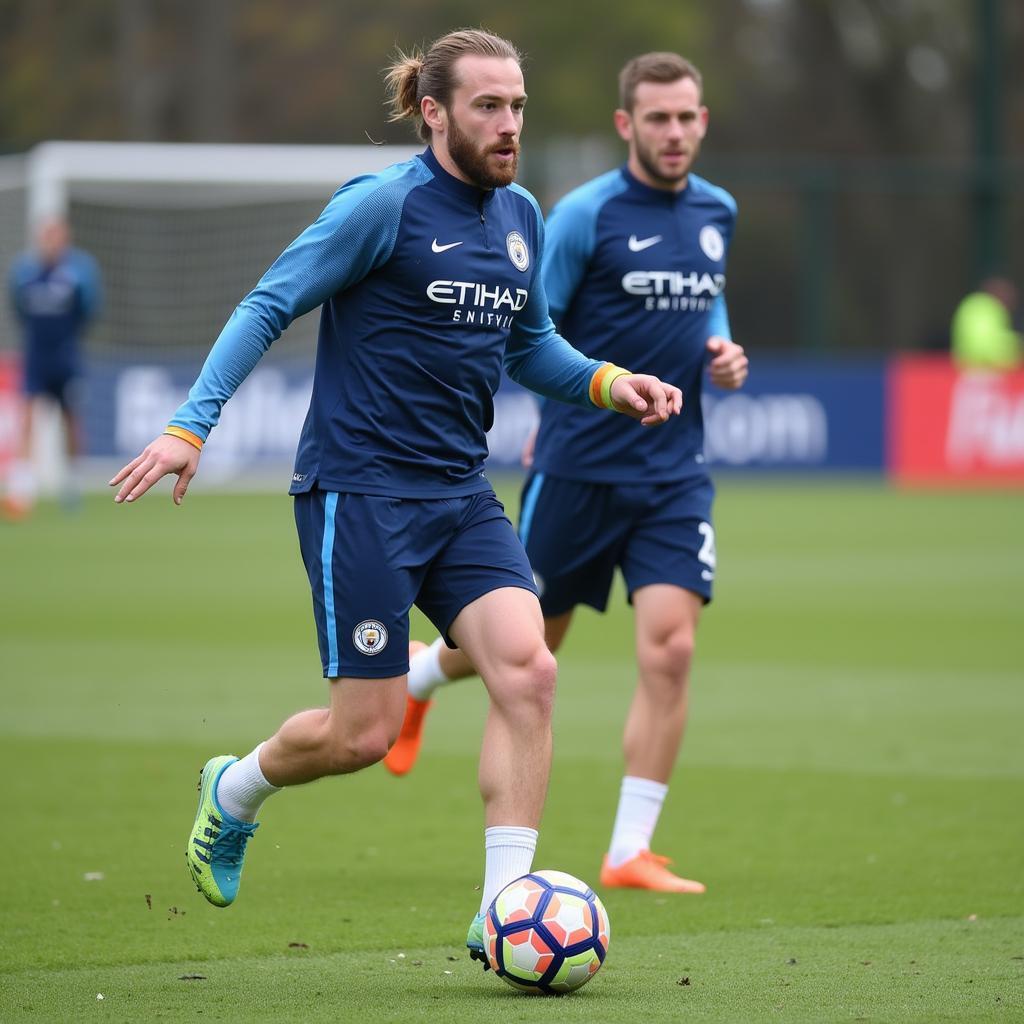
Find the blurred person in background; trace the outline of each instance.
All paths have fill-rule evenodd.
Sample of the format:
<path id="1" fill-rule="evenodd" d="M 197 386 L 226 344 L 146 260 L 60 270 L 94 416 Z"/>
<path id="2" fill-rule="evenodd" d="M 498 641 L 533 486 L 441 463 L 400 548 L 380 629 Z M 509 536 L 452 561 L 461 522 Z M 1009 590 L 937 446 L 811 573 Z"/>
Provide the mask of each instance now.
<path id="1" fill-rule="evenodd" d="M 4 514 L 13 520 L 29 514 L 37 495 L 37 476 L 33 463 L 35 426 L 46 403 L 55 403 L 60 410 L 67 458 L 63 487 L 65 502 L 72 506 L 77 502 L 75 461 L 80 452 L 81 437 L 76 407 L 76 395 L 82 372 L 82 339 L 100 309 L 101 297 L 100 274 L 95 260 L 87 253 L 71 246 L 70 228 L 62 218 L 47 218 L 37 228 L 34 247 L 21 254 L 12 265 L 9 277 L 9 292 L 14 315 L 21 328 L 23 344 L 23 387 L 25 398 L 18 455 L 8 472 L 2 506 Z"/>
<path id="2" fill-rule="evenodd" d="M 726 257 L 737 209 L 731 195 L 690 172 L 709 123 L 699 70 L 676 53 L 655 52 L 632 58 L 620 72 L 620 104 L 613 121 L 629 152 L 626 164 L 575 189 L 556 205 L 547 222 L 544 279 L 554 321 L 573 344 L 592 357 L 622 362 L 641 361 L 684 392 L 683 414 L 654 433 L 587 413 L 565 415 L 557 403 L 545 403 L 523 492 L 519 528 L 540 589 L 547 643 L 554 652 L 563 641 L 579 603 L 605 611 L 615 568 L 621 569 L 635 615 L 638 680 L 623 732 L 625 768 L 612 835 L 600 876 L 602 885 L 679 893 L 703 893 L 703 883 L 677 876 L 650 847 L 685 730 L 690 670 L 701 609 L 711 600 L 716 558 L 712 520 L 713 486 L 704 464 L 701 385 L 704 374 L 718 387 L 738 389 L 747 377 L 748 361 L 742 347 L 733 342 L 724 297 Z M 410 691 L 402 734 L 384 763 L 396 775 L 410 771 L 418 755 L 424 717 L 436 687 L 475 674 L 471 659 L 437 640 L 429 647 L 415 641 L 409 680 Z"/>
<path id="3" fill-rule="evenodd" d="M 977 290 L 967 295 L 955 310 L 951 326 L 951 342 L 953 358 L 958 367 L 965 369 L 1007 370 L 1019 367 L 1024 359 L 1021 335 L 1013 328 L 1013 317 L 1018 305 L 1018 290 L 1010 280 L 1002 277 L 993 277 L 984 281 Z"/>

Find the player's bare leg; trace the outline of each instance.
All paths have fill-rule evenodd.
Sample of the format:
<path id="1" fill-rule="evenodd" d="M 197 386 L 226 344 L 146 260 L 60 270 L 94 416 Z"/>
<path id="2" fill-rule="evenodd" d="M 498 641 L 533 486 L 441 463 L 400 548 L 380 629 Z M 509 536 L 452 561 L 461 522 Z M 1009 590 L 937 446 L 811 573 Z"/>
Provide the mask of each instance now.
<path id="1" fill-rule="evenodd" d="M 405 675 L 386 679 L 332 679 L 329 707 L 304 711 L 290 717 L 273 736 L 240 760 L 228 754 L 211 758 L 201 771 L 199 806 L 187 846 L 186 860 L 197 889 L 215 906 L 229 906 L 237 895 L 246 847 L 257 827 L 255 818 L 264 800 L 284 786 L 297 785 L 329 775 L 352 773 L 381 759 L 394 739 L 401 724 L 406 682 Z"/>
<path id="2" fill-rule="evenodd" d="M 485 807 L 485 873 L 480 910 L 470 927 L 466 942 L 474 958 L 483 960 L 482 930 L 483 914 L 495 895 L 509 882 L 529 872 L 536 846 L 537 834 L 547 790 L 552 748 L 551 724 L 557 666 L 544 641 L 544 628 L 539 603 L 532 592 L 514 586 L 491 591 L 462 610 L 448 632 L 478 669 L 491 697 L 481 750 L 478 779 Z"/>
<path id="3" fill-rule="evenodd" d="M 36 490 L 36 482 L 33 464 L 34 421 L 39 400 L 31 396 L 25 396 L 21 412 L 19 451 L 8 470 L 5 490 L 0 508 L 4 517 L 12 521 L 23 519 L 31 512 L 35 500 Z"/>
<path id="4" fill-rule="evenodd" d="M 633 595 L 636 623 L 636 645 L 638 683 L 624 729 L 624 753 L 627 773 L 667 783 L 674 768 L 687 721 L 688 685 L 696 634 L 703 603 L 698 595 L 680 587 L 658 584 L 638 589 Z"/>
<path id="5" fill-rule="evenodd" d="M 479 675 L 470 658 L 459 648 L 449 648 L 440 637 L 430 646 L 418 641 L 410 641 L 410 662 L 409 691 L 404 719 L 400 735 L 384 760 L 384 764 L 393 775 L 405 775 L 415 766 L 422 743 L 424 721 L 433 701 L 433 695 L 440 686 Z M 572 611 L 556 617 L 544 620 L 545 638 L 549 650 L 556 652 L 571 623 Z"/>
<path id="6" fill-rule="evenodd" d="M 545 643 L 543 621 L 537 599 L 530 591 L 510 586 L 492 591 L 464 608 L 450 628 L 451 635 L 479 671 L 490 695 L 490 707 L 485 727 L 479 775 L 488 825 L 516 824 L 536 828 L 539 823 L 546 794 L 551 754 L 551 726 L 557 665 Z"/>
<path id="7" fill-rule="evenodd" d="M 430 645 L 415 640 L 409 643 L 410 668 L 405 715 L 399 736 L 382 763 L 393 775 L 402 776 L 412 770 L 418 758 L 426 715 L 433 703 L 433 695 L 438 688 L 463 679 L 476 676 L 477 672 L 470 660 L 461 650 L 448 648 L 440 636 Z"/>
<path id="8" fill-rule="evenodd" d="M 84 449 L 80 419 L 70 406 L 62 404 L 60 409 L 66 460 L 62 485 L 62 501 L 66 510 L 74 512 L 79 508 L 81 500 L 79 490 L 79 459 Z"/>
<path id="9" fill-rule="evenodd" d="M 276 734 L 263 745 L 260 756 L 260 766 L 269 783 L 278 787 L 302 784 L 325 776 L 352 773 L 382 760 L 398 734 L 404 710 L 406 679 L 405 675 L 386 679 L 341 678 L 331 681 L 330 707 L 300 712 L 285 721 Z"/>
<path id="10" fill-rule="evenodd" d="M 447 680 L 456 681 L 478 674 L 476 669 L 466 654 L 459 648 L 452 649 L 443 644 L 438 659 L 440 668 Z"/>
<path id="11" fill-rule="evenodd" d="M 69 462 L 75 460 L 81 455 L 83 449 L 81 424 L 77 415 L 69 408 L 61 406 L 61 413 L 62 423 L 64 432 L 65 452 Z"/>
<path id="12" fill-rule="evenodd" d="M 650 841 L 663 803 L 685 729 L 687 714 L 688 684 L 696 631 L 703 605 L 701 597 L 677 586 L 657 584 L 638 589 L 633 595 L 637 632 L 638 683 L 624 729 L 625 776 L 610 849 L 602 870 L 603 886 L 635 887 L 694 894 L 705 891 L 701 883 L 677 877 L 668 870 L 666 859 L 650 853 Z"/>
<path id="13" fill-rule="evenodd" d="M 34 426 L 38 408 L 41 399 L 34 396 L 25 396 L 21 412 L 21 432 L 19 446 L 19 457 L 23 459 L 30 459 L 33 453 L 34 433 Z"/>
<path id="14" fill-rule="evenodd" d="M 558 616 L 545 618 L 545 641 L 550 651 L 555 654 L 559 650 L 572 622 L 573 612 L 569 611 Z"/>

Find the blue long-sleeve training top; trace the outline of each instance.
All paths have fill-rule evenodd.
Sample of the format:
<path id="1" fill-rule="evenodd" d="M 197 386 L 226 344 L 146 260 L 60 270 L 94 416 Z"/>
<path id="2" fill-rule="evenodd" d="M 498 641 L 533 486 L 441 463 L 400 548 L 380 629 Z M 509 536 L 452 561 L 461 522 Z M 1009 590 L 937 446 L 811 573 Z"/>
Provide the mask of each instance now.
<path id="1" fill-rule="evenodd" d="M 655 375 L 683 390 L 683 413 L 655 429 L 643 429 L 637 423 L 544 403 L 533 463 L 536 471 L 569 479 L 611 483 L 674 481 L 703 472 L 704 431 L 700 397 L 708 337 L 716 335 L 732 340 L 724 298 L 726 259 L 735 224 L 736 202 L 728 192 L 691 173 L 685 188 L 677 193 L 648 187 L 623 167 L 595 178 L 566 195 L 547 218 L 544 281 L 553 319 L 562 334 L 587 355 Z"/>
<path id="2" fill-rule="evenodd" d="M 238 307 L 216 341 L 196 383 L 170 423 L 205 440 L 218 419 L 222 406 L 271 344 L 295 317 L 322 305 L 312 398 L 298 447 L 291 487 L 293 495 L 314 488 L 401 497 L 461 496 L 489 488 L 482 469 L 502 365 L 513 379 L 547 397 L 594 408 L 588 388 L 603 364 L 580 355 L 554 330 L 540 273 L 544 242 L 542 217 L 534 197 L 516 185 L 484 191 L 447 173 L 429 148 L 423 154 L 375 174 L 355 178 L 339 189 L 318 219 L 287 248 Z"/>

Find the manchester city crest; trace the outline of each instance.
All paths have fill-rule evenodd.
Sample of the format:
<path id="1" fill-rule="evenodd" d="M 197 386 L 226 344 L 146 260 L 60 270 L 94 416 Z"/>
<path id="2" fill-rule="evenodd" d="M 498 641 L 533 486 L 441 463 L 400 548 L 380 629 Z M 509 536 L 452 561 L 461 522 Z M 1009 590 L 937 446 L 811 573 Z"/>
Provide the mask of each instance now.
<path id="1" fill-rule="evenodd" d="M 529 252 L 525 239 L 519 231 L 512 231 L 507 235 L 506 242 L 508 255 L 512 263 L 519 271 L 524 272 L 528 269 L 530 262 Z"/>
<path id="2" fill-rule="evenodd" d="M 714 225 L 706 225 L 701 230 L 699 236 L 699 244 L 705 255 L 711 260 L 716 262 L 721 260 L 724 254 L 725 246 L 722 235 Z"/>
<path id="3" fill-rule="evenodd" d="M 365 620 L 357 625 L 353 631 L 352 637 L 355 647 L 362 653 L 366 655 L 375 655 L 379 653 L 386 647 L 388 640 L 387 629 L 379 622 L 375 620 Z"/>

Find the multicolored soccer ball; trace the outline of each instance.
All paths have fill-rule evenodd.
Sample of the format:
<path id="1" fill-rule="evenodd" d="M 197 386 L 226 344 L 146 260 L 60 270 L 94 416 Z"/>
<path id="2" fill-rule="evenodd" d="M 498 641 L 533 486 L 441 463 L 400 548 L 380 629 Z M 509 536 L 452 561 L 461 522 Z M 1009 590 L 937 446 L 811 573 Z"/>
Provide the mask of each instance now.
<path id="1" fill-rule="evenodd" d="M 490 965 L 496 974 L 514 987 L 531 993 L 564 994 L 577 989 L 589 981 L 602 965 L 608 950 L 610 931 L 608 915 L 600 899 L 587 884 L 564 872 L 545 870 L 533 872 L 514 881 L 501 890 L 489 907 L 484 924 L 484 947 Z"/>

